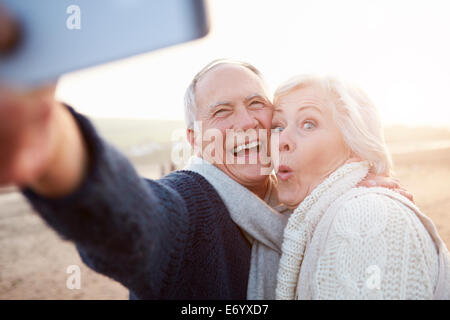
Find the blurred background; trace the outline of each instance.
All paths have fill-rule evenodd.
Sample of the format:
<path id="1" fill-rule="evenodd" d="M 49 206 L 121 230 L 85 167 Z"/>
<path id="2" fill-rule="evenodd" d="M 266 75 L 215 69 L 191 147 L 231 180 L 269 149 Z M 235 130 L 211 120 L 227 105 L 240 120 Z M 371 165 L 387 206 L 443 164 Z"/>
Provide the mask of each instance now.
<path id="1" fill-rule="evenodd" d="M 392 0 L 388 1 L 352 0 L 210 0 L 208 6 L 212 30 L 206 38 L 65 75 L 59 80 L 57 97 L 91 117 L 103 136 L 122 150 L 134 163 L 141 174 L 154 179 L 182 166 L 171 162 L 171 150 L 176 144 L 171 137 L 184 135 L 183 93 L 194 75 L 211 60 L 226 57 L 250 62 L 262 71 L 272 91 L 283 81 L 299 73 L 314 73 L 335 75 L 356 84 L 365 90 L 379 108 L 385 127 L 386 139 L 394 160 L 395 175 L 414 197 L 416 204 L 433 220 L 445 242 L 450 247 L 450 93 L 450 19 L 450 3 L 445 0 Z M 37 217 L 14 189 L 0 190 L 0 299 L 127 299 L 128 293 L 122 286 L 90 270 L 81 262 L 73 245 L 62 240 Z M 81 290 L 66 289 L 66 267 L 73 264 L 82 268 Z"/>

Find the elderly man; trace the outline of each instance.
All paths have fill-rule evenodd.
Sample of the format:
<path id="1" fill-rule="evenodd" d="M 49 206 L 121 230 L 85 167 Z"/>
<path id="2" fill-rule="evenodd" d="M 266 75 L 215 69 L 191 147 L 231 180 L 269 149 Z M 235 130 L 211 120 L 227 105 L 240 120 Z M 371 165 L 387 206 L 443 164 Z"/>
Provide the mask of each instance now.
<path id="1" fill-rule="evenodd" d="M 251 243 L 260 237 L 264 240 L 264 234 L 252 235 L 255 221 L 243 218 L 262 213 L 278 221 L 277 236 L 280 240 L 285 221 L 249 191 L 245 195 L 245 200 L 233 199 L 233 195 L 241 197 L 234 186 L 240 183 L 262 197 L 267 193 L 268 202 L 276 202 L 276 192 L 268 192 L 269 178 L 260 174 L 260 164 L 248 165 L 228 165 L 224 162 L 216 167 L 209 165 L 190 164 L 191 170 L 175 172 L 158 181 L 142 179 L 137 175 L 129 161 L 114 148 L 100 138 L 88 120 L 73 110 L 53 100 L 54 87 L 23 94 L 2 93 L 1 114 L 1 183 L 14 183 L 23 187 L 23 193 L 43 218 L 65 238 L 74 241 L 84 261 L 95 270 L 115 279 L 130 289 L 131 297 L 146 299 L 153 298 L 174 299 L 246 299 L 251 257 Z M 196 119 L 202 120 L 205 133 L 210 128 L 246 130 L 250 128 L 270 128 L 272 109 L 263 82 L 252 66 L 236 63 L 223 63 L 208 67 L 198 76 L 191 88 L 195 95 L 192 111 Z M 219 185 L 224 179 L 227 183 L 220 191 L 233 190 L 226 199 L 236 205 L 228 208 L 214 187 L 204 176 L 216 180 Z M 232 115 L 225 117 L 218 102 L 225 102 Z M 230 210 L 236 215 L 244 232 L 232 221 Z M 189 141 L 194 141 L 194 129 L 188 128 Z M 276 278 L 275 265 L 271 270 L 270 277 Z M 218 175 L 218 166 L 226 175 Z M 256 279 L 261 286 L 264 279 Z M 273 280 L 269 288 L 274 292 Z M 208 166 L 209 170 L 197 173 Z"/>

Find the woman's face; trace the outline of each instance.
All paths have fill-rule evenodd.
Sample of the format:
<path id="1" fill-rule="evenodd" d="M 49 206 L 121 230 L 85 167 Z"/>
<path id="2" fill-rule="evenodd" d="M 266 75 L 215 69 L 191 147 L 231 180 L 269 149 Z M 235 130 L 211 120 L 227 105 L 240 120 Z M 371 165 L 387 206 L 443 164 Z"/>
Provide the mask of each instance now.
<path id="1" fill-rule="evenodd" d="M 274 130 L 273 139 L 277 134 L 279 138 L 279 158 L 274 158 L 273 160 L 278 179 L 280 200 L 289 207 L 294 208 L 317 186 L 334 171 L 344 164 L 351 155 L 351 151 L 344 141 L 341 133 L 333 118 L 331 103 L 326 97 L 322 89 L 310 86 L 297 89 L 275 98 L 275 108 L 272 126 Z"/>

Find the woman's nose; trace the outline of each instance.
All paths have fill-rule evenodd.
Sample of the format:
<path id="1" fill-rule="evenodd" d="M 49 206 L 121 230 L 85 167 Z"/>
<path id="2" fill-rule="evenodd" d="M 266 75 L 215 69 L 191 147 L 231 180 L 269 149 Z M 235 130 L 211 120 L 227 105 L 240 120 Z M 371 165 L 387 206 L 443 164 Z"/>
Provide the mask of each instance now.
<path id="1" fill-rule="evenodd" d="M 282 152 L 290 152 L 294 150 L 295 146 L 295 144 L 290 136 L 290 132 L 286 129 L 279 133 L 279 151 Z"/>

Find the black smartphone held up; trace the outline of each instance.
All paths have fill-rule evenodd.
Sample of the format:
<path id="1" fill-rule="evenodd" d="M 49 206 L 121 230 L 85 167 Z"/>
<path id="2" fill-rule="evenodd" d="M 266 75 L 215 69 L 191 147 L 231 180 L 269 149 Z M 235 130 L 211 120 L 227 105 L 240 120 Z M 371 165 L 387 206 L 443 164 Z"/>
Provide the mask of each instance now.
<path id="1" fill-rule="evenodd" d="M 0 5 L 16 18 L 20 25 L 21 33 L 20 41 L 14 51 L 0 57 L 0 80 L 9 84 L 24 86 L 33 86 L 42 82 L 55 80 L 62 74 L 72 71 L 200 38 L 208 34 L 209 26 L 205 0 L 38 0 L 0 0 Z"/>

